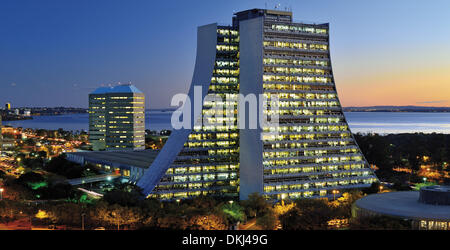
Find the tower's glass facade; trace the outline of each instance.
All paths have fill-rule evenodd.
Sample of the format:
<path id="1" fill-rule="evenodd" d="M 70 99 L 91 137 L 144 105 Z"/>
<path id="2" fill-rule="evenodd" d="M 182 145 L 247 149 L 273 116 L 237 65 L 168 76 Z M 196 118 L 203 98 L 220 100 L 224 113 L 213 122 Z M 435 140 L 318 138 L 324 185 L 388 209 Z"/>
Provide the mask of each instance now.
<path id="1" fill-rule="evenodd" d="M 272 15 L 269 19 L 267 13 L 264 19 L 263 40 L 263 93 L 269 99 L 276 96 L 279 101 L 279 127 L 263 127 L 263 143 L 264 193 L 268 197 L 276 199 L 288 198 L 333 196 L 332 190 L 362 187 L 369 185 L 377 179 L 365 160 L 353 137 L 343 114 L 337 94 L 331 66 L 329 44 L 329 24 L 311 24 L 295 23 L 281 18 L 282 14 Z M 278 132 L 278 135 L 273 135 L 269 132 Z"/>
<path id="2" fill-rule="evenodd" d="M 146 172 L 138 184 L 144 188 L 149 196 L 165 200 L 180 199 L 202 195 L 241 196 L 244 200 L 250 192 L 259 192 L 269 199 L 331 197 L 336 190 L 367 187 L 377 179 L 361 152 L 348 127 L 337 94 L 330 59 L 329 24 L 315 24 L 293 23 L 291 12 L 254 9 L 234 14 L 232 26 L 217 26 L 217 38 L 213 72 L 204 74 L 212 77 L 208 85 L 208 94 L 216 94 L 226 101 L 222 113 L 233 112 L 233 115 L 220 120 L 211 118 L 208 125 L 195 126 L 183 142 L 183 148 L 170 156 L 170 147 L 175 148 L 176 142 L 167 143 L 165 150 Z M 277 100 L 278 110 L 265 112 L 278 112 L 279 126 L 266 125 L 259 128 L 257 137 L 246 129 L 242 130 L 237 127 L 239 93 L 245 95 L 250 93 L 266 97 L 269 102 Z M 202 115 L 218 112 L 214 102 L 204 101 Z M 200 71 L 209 65 L 196 65 L 196 71 Z M 174 138 L 184 138 L 181 133 Z M 164 177 L 156 179 L 162 172 Z"/>
<path id="3" fill-rule="evenodd" d="M 166 173 L 154 190 L 152 197 L 163 199 L 176 199 L 202 195 L 215 195 L 238 196 L 239 180 L 239 132 L 237 128 L 237 97 L 239 93 L 239 38 L 238 31 L 230 26 L 217 26 L 217 35 L 216 58 L 209 89 L 208 95 L 219 96 L 225 103 L 221 104 L 211 101 L 203 102 L 202 114 L 212 116 L 207 124 L 195 127 L 189 136 L 182 150 L 175 159 Z M 222 119 L 217 119 L 213 116 L 215 112 L 223 112 Z M 214 105 L 219 105 L 224 109 L 218 110 Z M 232 114 L 226 114 L 231 110 Z"/>

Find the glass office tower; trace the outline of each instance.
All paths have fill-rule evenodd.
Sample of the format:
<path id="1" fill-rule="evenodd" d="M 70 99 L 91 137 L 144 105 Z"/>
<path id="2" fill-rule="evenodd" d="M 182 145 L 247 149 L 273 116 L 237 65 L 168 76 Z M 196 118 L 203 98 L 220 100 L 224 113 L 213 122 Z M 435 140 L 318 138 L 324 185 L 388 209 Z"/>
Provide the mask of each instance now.
<path id="1" fill-rule="evenodd" d="M 238 53 L 239 39 L 238 32 L 230 26 L 218 26 L 211 29 L 216 37 L 215 56 L 214 66 L 208 84 L 207 95 L 218 96 L 222 99 L 224 103 L 219 103 L 212 101 L 204 101 L 202 108 L 202 115 L 212 115 L 210 122 L 194 126 L 181 151 L 175 158 L 166 172 L 152 192 L 151 197 L 163 199 L 179 199 L 201 195 L 215 195 L 238 196 L 239 178 L 239 132 L 237 128 L 237 96 L 239 92 L 239 68 Z M 223 119 L 217 119 L 213 116 L 215 112 L 223 112 Z M 220 105 L 220 111 L 215 105 Z"/>
<path id="2" fill-rule="evenodd" d="M 113 87 L 101 87 L 89 94 L 89 139 L 92 145 L 94 151 L 107 150 L 141 150 L 145 149 L 145 95 L 133 85 L 128 84 L 126 85 L 120 85 Z"/>
<path id="3" fill-rule="evenodd" d="M 192 99 L 194 94 L 193 85 L 202 85 L 204 95 L 213 93 L 234 98 L 225 105 L 231 105 L 235 114 L 233 121 L 237 119 L 238 107 L 237 95 L 262 95 L 268 99 L 269 106 L 277 99 L 279 126 L 260 126 L 256 129 L 246 128 L 238 130 L 236 125 L 228 126 L 222 120 L 211 126 L 198 125 L 191 129 L 175 130 L 156 159 L 138 183 L 147 195 L 163 199 L 179 199 L 203 195 L 231 195 L 246 199 L 250 193 L 258 192 L 269 199 L 331 197 L 336 190 L 368 187 L 377 180 L 351 134 L 341 108 L 335 86 L 330 59 L 328 24 L 293 23 L 291 12 L 259 9 L 254 9 L 236 13 L 231 27 L 214 24 L 199 27 L 196 65 L 189 95 Z M 201 114 L 211 112 L 212 103 L 204 102 Z M 200 114 L 193 113 L 192 120 L 198 119 Z M 264 114 L 275 111 L 264 110 Z"/>

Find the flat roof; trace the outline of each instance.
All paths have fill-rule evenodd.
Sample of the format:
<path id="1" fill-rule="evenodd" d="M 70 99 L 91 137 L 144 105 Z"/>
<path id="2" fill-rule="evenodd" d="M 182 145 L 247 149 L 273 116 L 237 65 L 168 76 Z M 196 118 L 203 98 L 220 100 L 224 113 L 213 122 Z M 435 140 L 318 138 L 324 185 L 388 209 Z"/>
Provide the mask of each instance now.
<path id="1" fill-rule="evenodd" d="M 116 165 L 130 166 L 142 168 L 148 168 L 152 163 L 158 154 L 159 150 L 146 149 L 148 150 L 130 151 L 93 151 L 83 152 L 67 153 L 69 154 L 83 157 L 85 161 L 89 161 L 100 162 L 107 164 Z"/>
<path id="2" fill-rule="evenodd" d="M 112 87 L 100 87 L 95 90 L 89 94 L 98 94 L 117 93 L 137 93 L 141 94 L 144 92 L 142 92 L 133 85 L 129 84 L 124 84 L 126 85 L 119 85 Z"/>
<path id="3" fill-rule="evenodd" d="M 450 221 L 450 206 L 446 205 L 434 205 L 422 203 L 419 202 L 419 191 L 404 191 L 402 192 L 391 192 L 369 195 L 356 201 L 355 205 L 360 208 L 380 214 L 395 216 L 411 219 L 443 220 Z"/>

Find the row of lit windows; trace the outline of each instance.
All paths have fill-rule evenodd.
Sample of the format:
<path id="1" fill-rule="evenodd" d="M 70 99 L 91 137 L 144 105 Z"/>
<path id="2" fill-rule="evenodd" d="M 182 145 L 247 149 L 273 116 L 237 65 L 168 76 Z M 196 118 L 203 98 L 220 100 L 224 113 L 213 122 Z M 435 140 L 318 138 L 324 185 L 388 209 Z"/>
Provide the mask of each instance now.
<path id="1" fill-rule="evenodd" d="M 219 51 L 238 51 L 239 47 L 238 49 L 238 46 L 228 45 L 216 45 L 216 49 Z"/>
<path id="2" fill-rule="evenodd" d="M 355 144 L 351 141 L 347 140 L 340 140 L 338 141 L 333 141 L 317 142 L 311 143 L 313 142 L 305 142 L 301 143 L 295 142 L 287 142 L 283 143 L 266 141 L 265 140 L 263 148 L 269 150 L 272 149 L 284 149 L 305 148 L 313 148 L 334 147 L 339 147 L 351 145 Z"/>
<path id="3" fill-rule="evenodd" d="M 304 90 L 323 91 L 335 91 L 333 87 L 331 86 L 317 86 L 311 85 L 293 84 L 263 84 L 263 89 L 268 90 L 300 90 L 298 91 Z"/>
<path id="4" fill-rule="evenodd" d="M 237 177 L 237 173 L 231 172 L 233 173 L 218 173 L 198 175 L 190 175 L 184 176 L 186 175 L 176 176 L 172 176 L 171 181 L 172 182 L 185 182 L 190 181 L 188 182 L 202 181 L 221 180 L 234 179 Z"/>
<path id="5" fill-rule="evenodd" d="M 236 141 L 213 141 L 195 142 L 190 141 L 186 143 L 186 146 L 190 148 L 206 148 L 223 147 L 227 147 L 239 145 Z"/>
<path id="6" fill-rule="evenodd" d="M 350 137 L 350 133 L 341 133 L 325 134 L 327 133 L 321 134 L 278 134 L 276 135 L 271 133 L 267 134 L 263 133 L 262 136 L 262 140 L 265 141 L 285 141 L 306 140 L 304 139 L 310 140 L 332 138 L 348 138 Z"/>
<path id="7" fill-rule="evenodd" d="M 361 161 L 363 157 L 359 156 L 352 156 L 350 157 L 344 156 L 340 157 L 324 157 L 320 158 L 302 159 L 303 160 L 298 159 L 278 160 L 264 160 L 263 162 L 263 166 L 271 167 L 272 166 L 283 166 L 294 165 L 309 164 L 332 163 L 337 163 L 355 161 Z"/>
<path id="8" fill-rule="evenodd" d="M 239 62 L 237 61 L 216 61 L 215 64 L 216 67 L 237 67 L 239 66 Z"/>
<path id="9" fill-rule="evenodd" d="M 297 190 L 315 188 L 319 188 L 339 186 L 357 184 L 364 184 L 371 183 L 376 179 L 372 178 L 353 178 L 349 180 L 334 181 L 320 182 L 313 182 L 300 184 L 272 185 L 264 185 L 264 191 L 267 192 L 273 192 L 293 190 Z M 360 176 L 368 176 L 370 172 L 365 172 L 366 174 Z"/>
<path id="10" fill-rule="evenodd" d="M 342 170 L 353 170 L 365 168 L 363 164 L 349 164 L 347 165 L 328 165 L 324 166 L 308 167 L 301 167 L 283 168 L 269 169 L 265 169 L 264 172 L 266 174 L 291 174 L 300 173 L 321 172 L 326 172 Z"/>
<path id="11" fill-rule="evenodd" d="M 168 193 L 155 193 L 148 196 L 150 198 L 154 198 L 162 200 L 180 199 L 191 198 L 202 195 L 204 196 L 211 195 L 219 195 L 217 194 L 223 195 L 238 196 L 238 191 L 237 193 L 236 185 L 231 185 L 231 184 L 227 186 L 224 186 L 220 189 L 211 189 L 200 191 L 193 191 L 185 192 L 187 191 Z M 232 181 L 233 180 L 228 181 L 231 183 Z M 182 184 L 177 184 L 180 185 Z"/>
<path id="12" fill-rule="evenodd" d="M 235 139 L 239 137 L 238 133 L 203 133 L 199 134 L 191 133 L 189 136 L 189 140 L 200 140 L 221 139 L 228 139 L 230 138 Z"/>
<path id="13" fill-rule="evenodd" d="M 279 200 L 284 199 L 291 199 L 306 198 L 316 196 L 322 196 L 333 195 L 333 190 L 329 189 L 319 190 L 315 191 L 295 192 L 290 192 L 288 190 L 293 190 L 310 189 L 302 187 L 300 188 L 289 187 L 285 189 L 276 190 L 273 186 L 265 186 L 263 190 L 267 193 L 279 191 L 287 191 L 289 192 L 274 195 L 268 195 L 268 198 L 277 199 Z M 370 178 L 368 179 L 359 179 L 347 181 L 343 181 L 339 183 L 331 183 L 326 187 L 333 187 L 340 188 L 340 186 L 359 185 L 368 185 L 374 182 L 376 182 L 376 178 Z"/>
<path id="14" fill-rule="evenodd" d="M 364 171 L 357 171 L 351 172 L 347 171 L 343 172 L 318 172 L 311 174 L 307 172 L 307 175 L 301 174 L 294 174 L 264 175 L 264 182 L 267 184 L 272 184 L 277 183 L 277 184 L 289 182 L 292 183 L 293 181 L 299 183 L 310 182 L 314 183 L 315 188 L 320 188 L 333 185 L 327 185 L 330 183 L 336 182 L 340 185 L 346 185 L 348 184 L 343 184 L 353 179 L 354 180 L 359 177 L 366 177 L 370 175 L 370 171 L 366 170 Z M 323 182 L 314 182 L 322 179 Z M 339 181 L 336 179 L 341 179 Z"/>
<path id="15" fill-rule="evenodd" d="M 328 70 L 319 69 L 303 68 L 299 68 L 281 67 L 264 67 L 264 72 L 274 73 L 291 74 L 303 74 L 322 75 L 329 75 L 332 73 Z"/>
<path id="16" fill-rule="evenodd" d="M 235 30 L 225 29 L 219 29 L 218 28 L 217 33 L 222 35 L 226 35 L 229 36 L 227 35 L 238 36 L 239 34 L 239 32 Z"/>
<path id="17" fill-rule="evenodd" d="M 291 151 L 263 152 L 263 157 L 266 158 L 287 158 L 291 157 L 312 156 L 323 156 L 330 155 L 356 153 L 359 151 L 355 148 L 349 148 L 348 149 L 344 149 L 322 150 L 313 150 L 295 151 Z"/>
<path id="18" fill-rule="evenodd" d="M 216 183 L 220 182 L 224 182 L 227 184 L 221 185 L 221 187 L 226 188 L 225 192 L 229 192 L 230 190 L 228 189 L 237 190 L 235 183 L 231 184 L 231 182 L 235 182 L 237 180 L 220 180 L 220 181 L 193 183 L 180 183 L 168 184 L 166 183 L 158 185 L 155 189 L 156 192 L 167 191 L 183 190 L 185 191 L 189 190 L 204 189 L 210 189 L 210 190 L 206 191 L 210 194 L 211 188 L 212 186 L 216 186 Z M 206 192 L 202 192 L 203 194 Z M 188 192 L 191 193 L 193 192 Z"/>
<path id="19" fill-rule="evenodd" d="M 222 132 L 220 131 L 226 131 L 237 130 L 237 126 L 235 125 L 219 125 L 213 126 L 206 125 L 202 126 L 194 126 L 194 131 L 209 131 L 213 132 L 216 131 Z"/>
<path id="20" fill-rule="evenodd" d="M 265 127 L 263 128 L 263 132 L 277 132 L 281 133 L 292 132 L 313 132 L 332 131 L 346 131 L 348 130 L 348 126 L 344 125 L 339 126 L 335 125 L 329 125 L 309 126 L 300 126 L 296 125 L 298 126 L 287 126 L 269 127 Z"/>
<path id="21" fill-rule="evenodd" d="M 310 102 L 304 101 L 279 101 L 278 104 L 279 108 L 292 108 L 311 107 L 311 108 L 318 107 L 338 107 L 339 105 L 339 103 L 335 101 L 327 102 L 323 101 L 319 101 L 315 102 L 314 101 Z"/>
<path id="22" fill-rule="evenodd" d="M 343 114 L 339 111 L 325 110 L 320 110 L 300 109 L 283 109 L 275 110 L 277 109 L 272 109 L 270 110 L 265 110 L 264 109 L 263 114 L 271 116 L 277 115 L 282 116 L 314 116 L 335 115 L 339 115 Z"/>
<path id="23" fill-rule="evenodd" d="M 210 93 L 216 92 L 214 93 L 226 92 L 230 92 L 234 93 L 239 91 L 239 87 L 236 85 L 215 85 L 211 84 L 209 88 Z"/>
<path id="24" fill-rule="evenodd" d="M 225 69 L 214 69 L 213 72 L 213 74 L 225 75 L 229 75 L 238 76 L 239 74 L 239 69 L 235 70 Z"/>
<path id="25" fill-rule="evenodd" d="M 303 43 L 290 42 L 270 41 L 264 41 L 263 44 L 266 47 L 288 48 L 300 49 L 309 50 L 317 50 L 326 51 L 328 48 L 328 46 L 323 44 Z"/>
<path id="26" fill-rule="evenodd" d="M 449 222 L 445 221 L 421 220 L 420 222 L 419 229 L 432 230 L 450 230 L 450 220 Z"/>
<path id="27" fill-rule="evenodd" d="M 240 40 L 238 36 L 236 37 L 231 38 L 231 39 L 227 37 L 219 37 L 221 36 L 217 37 L 217 43 L 230 43 L 234 44 L 239 43 L 239 39 Z"/>
<path id="28" fill-rule="evenodd" d="M 214 94 L 208 94 L 205 99 L 203 105 L 209 108 L 214 107 L 220 107 L 233 106 L 237 104 L 237 98 L 231 98 L 233 97 L 227 98 L 223 98 L 219 96 L 215 96 Z M 222 100 L 226 99 L 225 100 L 225 101 Z"/>
<path id="29" fill-rule="evenodd" d="M 238 167 L 237 163 L 236 165 L 231 164 L 229 165 L 206 166 L 189 167 L 169 168 L 166 172 L 166 174 L 178 174 L 195 173 L 216 172 L 235 171 L 239 168 Z"/>
<path id="30" fill-rule="evenodd" d="M 301 32 L 319 34 L 327 34 L 327 29 L 323 28 L 317 28 L 305 26 L 285 25 L 278 24 L 275 24 L 271 25 L 271 30 L 287 31 Z"/>
<path id="31" fill-rule="evenodd" d="M 263 63 L 267 65 L 293 65 L 312 66 L 319 66 L 324 67 L 329 65 L 328 61 L 318 60 L 308 60 L 288 59 L 268 58 L 263 58 Z"/>
<path id="32" fill-rule="evenodd" d="M 335 93 L 324 94 L 316 93 L 288 93 L 280 92 L 282 93 L 270 92 L 264 92 L 264 97 L 268 98 L 289 99 L 336 99 L 337 97 Z M 307 102 L 310 103 L 319 103 L 317 102 Z"/>
<path id="33" fill-rule="evenodd" d="M 226 115 L 232 116 L 236 116 L 237 114 L 237 110 L 234 108 L 233 108 L 229 110 L 226 107 L 236 106 L 238 104 L 236 103 L 230 103 L 227 105 L 223 107 L 226 109 L 220 109 L 217 107 L 212 108 L 208 109 L 203 108 L 202 112 L 204 116 L 228 116 Z"/>
<path id="34" fill-rule="evenodd" d="M 238 78 L 234 77 L 212 77 L 211 82 L 212 83 L 230 84 L 237 84 L 238 82 Z"/>
<path id="35" fill-rule="evenodd" d="M 263 75 L 263 81 L 266 82 L 289 82 L 310 83 L 331 83 L 333 78 L 329 77 L 324 77 L 304 76 L 291 76 L 271 75 Z"/>

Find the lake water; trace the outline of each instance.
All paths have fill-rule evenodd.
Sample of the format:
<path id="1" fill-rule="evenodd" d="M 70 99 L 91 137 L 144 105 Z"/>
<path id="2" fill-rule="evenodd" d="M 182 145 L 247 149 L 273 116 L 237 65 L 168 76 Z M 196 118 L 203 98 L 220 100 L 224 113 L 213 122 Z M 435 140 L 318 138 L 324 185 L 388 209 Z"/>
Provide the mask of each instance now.
<path id="1" fill-rule="evenodd" d="M 353 133 L 361 132 L 362 133 L 367 133 L 371 132 L 384 134 L 391 133 L 411 133 L 418 132 L 431 133 L 433 132 L 450 134 L 450 113 L 430 113 L 408 112 L 346 112 L 345 115 Z M 88 114 L 67 114 L 69 115 L 51 116 L 35 116 L 33 120 L 7 121 L 3 121 L 4 125 L 8 125 L 16 127 L 20 127 L 37 129 L 39 128 L 44 129 L 55 130 L 61 128 L 65 130 L 70 130 L 74 131 L 79 130 L 88 130 Z M 146 128 L 152 130 L 172 129 L 170 124 L 172 112 L 152 111 L 146 111 Z"/>

